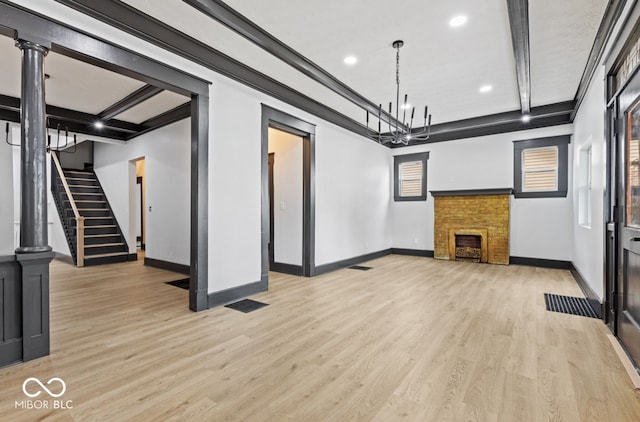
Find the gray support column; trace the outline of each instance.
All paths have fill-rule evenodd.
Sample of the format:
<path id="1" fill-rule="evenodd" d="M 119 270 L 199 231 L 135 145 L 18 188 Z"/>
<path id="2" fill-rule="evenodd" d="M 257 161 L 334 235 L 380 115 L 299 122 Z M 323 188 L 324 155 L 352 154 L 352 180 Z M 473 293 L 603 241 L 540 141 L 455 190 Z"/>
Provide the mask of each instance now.
<path id="1" fill-rule="evenodd" d="M 44 76 L 44 58 L 48 52 L 47 48 L 29 41 L 20 40 L 15 43 L 22 51 L 21 125 L 21 207 L 20 230 L 20 246 L 15 253 L 47 252 L 52 250 L 48 243 L 46 177 L 46 130 Z"/>
<path id="2" fill-rule="evenodd" d="M 48 244 L 47 205 L 46 142 L 46 130 L 44 74 L 44 59 L 49 49 L 32 41 L 18 40 L 16 44 L 22 51 L 21 130 L 21 197 L 20 246 L 16 249 L 17 259 L 21 267 L 22 301 L 22 360 L 26 361 L 48 355 L 50 348 L 49 312 L 49 264 L 53 256 L 52 249 Z"/>

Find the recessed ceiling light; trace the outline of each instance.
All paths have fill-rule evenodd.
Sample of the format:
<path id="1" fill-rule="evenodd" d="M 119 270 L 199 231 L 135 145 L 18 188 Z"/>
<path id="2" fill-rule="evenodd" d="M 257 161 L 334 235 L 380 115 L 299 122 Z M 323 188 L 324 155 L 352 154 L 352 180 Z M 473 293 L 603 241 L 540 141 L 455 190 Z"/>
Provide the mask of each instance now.
<path id="1" fill-rule="evenodd" d="M 491 91 L 492 91 L 493 87 L 490 85 L 484 85 L 480 87 L 479 90 L 480 93 L 487 93 Z"/>
<path id="2" fill-rule="evenodd" d="M 412 105 L 408 103 L 406 104 L 402 104 L 400 108 L 403 109 L 411 109 Z"/>
<path id="3" fill-rule="evenodd" d="M 530 115 L 526 114 L 525 113 L 522 117 L 522 122 L 527 123 L 530 121 Z"/>
<path id="4" fill-rule="evenodd" d="M 356 64 L 358 60 L 356 56 L 351 55 L 344 57 L 344 63 L 348 65 L 352 65 Z"/>
<path id="5" fill-rule="evenodd" d="M 105 127 L 104 126 L 103 122 L 99 121 L 97 121 L 94 123 L 94 127 L 97 129 L 101 129 Z"/>
<path id="6" fill-rule="evenodd" d="M 467 17 L 463 15 L 453 17 L 449 22 L 449 25 L 452 27 L 457 27 L 463 25 L 467 22 Z"/>

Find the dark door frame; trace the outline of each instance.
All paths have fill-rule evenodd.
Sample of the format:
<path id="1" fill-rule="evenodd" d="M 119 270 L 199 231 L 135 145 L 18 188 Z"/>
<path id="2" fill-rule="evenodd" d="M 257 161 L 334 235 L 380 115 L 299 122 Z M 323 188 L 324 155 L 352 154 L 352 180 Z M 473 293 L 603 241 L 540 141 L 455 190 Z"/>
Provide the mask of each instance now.
<path id="1" fill-rule="evenodd" d="M 144 227 L 145 223 L 144 214 L 144 187 L 143 189 L 144 180 L 143 176 L 136 176 L 136 182 L 139 186 L 140 196 L 140 239 L 141 249 L 145 251 L 146 247 L 144 240 Z"/>
<path id="2" fill-rule="evenodd" d="M 275 153 L 268 153 L 268 162 L 269 170 L 268 168 L 269 188 L 269 243 L 268 247 L 269 253 L 269 270 L 272 270 L 275 262 L 274 239 L 275 230 L 274 227 L 274 184 L 274 167 Z"/>
<path id="3" fill-rule="evenodd" d="M 27 39 L 44 46 L 55 52 L 144 82 L 155 86 L 191 97 L 191 180 L 190 275 L 189 308 L 194 311 L 200 311 L 208 308 L 208 140 L 209 114 L 209 88 L 210 82 L 101 39 L 96 38 L 80 30 L 65 25 L 3 0 L 0 0 L 0 34 L 15 38 Z"/>
<path id="4" fill-rule="evenodd" d="M 302 275 L 306 277 L 314 276 L 316 271 L 315 262 L 315 129 L 315 125 L 266 105 L 262 103 L 261 146 L 261 172 L 262 176 L 261 221 L 261 242 L 262 248 L 261 271 L 261 281 L 268 288 L 268 270 L 269 266 L 268 247 L 270 228 L 269 214 L 268 139 L 268 127 L 279 129 L 302 137 L 303 141 L 303 222 Z"/>

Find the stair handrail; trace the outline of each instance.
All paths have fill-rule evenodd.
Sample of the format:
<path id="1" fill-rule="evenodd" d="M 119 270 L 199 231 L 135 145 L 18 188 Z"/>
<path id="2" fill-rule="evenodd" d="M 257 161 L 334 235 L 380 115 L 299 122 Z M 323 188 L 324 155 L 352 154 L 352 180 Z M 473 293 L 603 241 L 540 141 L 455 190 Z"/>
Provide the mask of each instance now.
<path id="1" fill-rule="evenodd" d="M 76 252 L 77 258 L 76 260 L 78 268 L 84 266 L 84 223 L 85 217 L 81 216 L 77 207 L 59 160 L 55 151 L 51 151 L 51 156 L 60 179 L 61 180 L 65 191 L 71 205 L 76 222 Z"/>

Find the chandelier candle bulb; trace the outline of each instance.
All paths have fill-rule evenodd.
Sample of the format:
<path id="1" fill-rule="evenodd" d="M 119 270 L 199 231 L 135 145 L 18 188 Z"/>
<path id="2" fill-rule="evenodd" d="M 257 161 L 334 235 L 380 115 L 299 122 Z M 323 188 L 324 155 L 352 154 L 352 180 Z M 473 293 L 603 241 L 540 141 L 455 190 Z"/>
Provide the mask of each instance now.
<path id="1" fill-rule="evenodd" d="M 381 133 L 382 105 L 379 106 L 378 123 L 378 132 L 373 132 L 369 127 L 369 118 L 368 113 L 366 122 L 367 136 L 373 140 L 381 144 L 396 144 L 409 145 L 409 141 L 425 142 L 430 137 L 430 129 L 431 115 L 428 114 L 428 107 L 425 105 L 424 127 L 417 130 L 413 130 L 413 121 L 415 114 L 415 107 L 408 103 L 408 94 L 404 94 L 404 102 L 400 104 L 400 62 L 399 55 L 400 49 L 405 43 L 401 40 L 396 40 L 391 44 L 396 51 L 396 96 L 395 119 L 392 114 L 394 110 L 393 102 L 389 102 L 388 113 L 385 117 L 389 127 L 389 133 Z M 409 122 L 407 122 L 407 109 L 411 108 L 411 112 Z M 403 109 L 402 121 L 399 120 L 400 109 Z"/>

